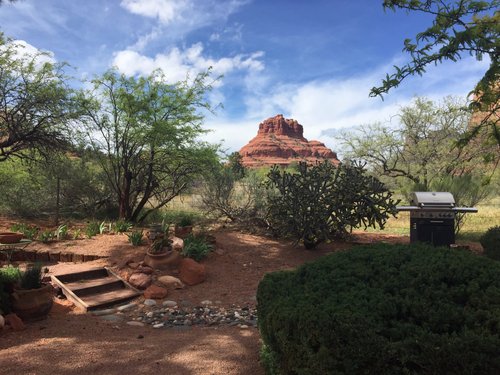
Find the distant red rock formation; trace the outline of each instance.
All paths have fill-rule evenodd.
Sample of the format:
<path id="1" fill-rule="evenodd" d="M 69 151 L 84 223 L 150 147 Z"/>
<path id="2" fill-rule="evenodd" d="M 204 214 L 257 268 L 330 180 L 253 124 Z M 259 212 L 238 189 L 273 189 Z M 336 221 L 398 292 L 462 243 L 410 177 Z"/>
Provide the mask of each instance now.
<path id="1" fill-rule="evenodd" d="M 304 161 L 312 164 L 318 161 L 329 160 L 335 164 L 339 163 L 336 154 L 319 141 L 308 141 L 303 135 L 303 126 L 293 119 L 286 119 L 280 114 L 263 121 L 260 125 L 257 136 L 252 139 L 249 143 L 242 148 L 239 152 L 242 157 L 242 164 L 247 167 L 254 167 L 267 166 L 277 164 L 283 166 L 287 166 L 293 162 Z"/>

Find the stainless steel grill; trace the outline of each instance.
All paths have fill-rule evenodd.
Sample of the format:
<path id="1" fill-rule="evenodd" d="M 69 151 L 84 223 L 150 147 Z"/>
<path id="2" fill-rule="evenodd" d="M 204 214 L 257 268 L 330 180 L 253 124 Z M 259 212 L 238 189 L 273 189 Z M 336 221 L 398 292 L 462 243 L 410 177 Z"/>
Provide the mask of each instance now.
<path id="1" fill-rule="evenodd" d="M 410 211 L 410 242 L 424 242 L 433 244 L 435 246 L 448 246 L 455 243 L 455 220 L 457 213 L 470 213 L 477 212 L 477 209 L 472 207 L 456 207 L 454 198 L 452 194 L 448 192 L 413 192 L 410 201 L 411 206 L 397 206 L 398 211 Z"/>

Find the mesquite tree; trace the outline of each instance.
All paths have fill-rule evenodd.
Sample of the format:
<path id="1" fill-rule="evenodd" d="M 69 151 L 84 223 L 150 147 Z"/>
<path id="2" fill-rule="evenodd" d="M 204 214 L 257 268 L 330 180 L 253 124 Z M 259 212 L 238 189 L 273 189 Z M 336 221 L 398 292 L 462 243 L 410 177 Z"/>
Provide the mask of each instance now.
<path id="1" fill-rule="evenodd" d="M 268 174 L 268 187 L 270 191 L 268 202 L 269 207 L 268 220 L 272 229 L 277 235 L 294 238 L 297 242 L 302 241 L 306 248 L 312 248 L 323 241 L 334 238 L 343 237 L 353 228 L 362 227 L 383 227 L 388 218 L 395 215 L 397 202 L 392 199 L 392 195 L 379 180 L 371 176 L 366 175 L 362 165 L 358 164 L 342 164 L 337 167 L 327 161 L 322 163 L 310 166 L 303 162 L 299 163 L 297 173 L 284 171 L 275 165 Z"/>
<path id="2" fill-rule="evenodd" d="M 65 64 L 53 62 L 49 54 L 38 51 L 32 52 L 25 44 L 7 39 L 0 32 L 0 162 L 13 157 L 26 158 L 36 155 L 47 155 L 56 150 L 65 149 L 69 144 L 68 128 L 71 122 L 79 116 L 75 99 L 74 90 L 69 89 L 64 71 Z"/>
<path id="3" fill-rule="evenodd" d="M 94 89 L 88 92 L 83 102 L 87 138 L 92 146 L 105 173 L 110 186 L 115 194 L 119 209 L 119 218 L 132 221 L 142 221 L 152 212 L 164 206 L 175 197 L 187 189 L 195 177 L 205 170 L 217 160 L 216 147 L 199 141 L 198 137 L 206 131 L 200 126 L 204 116 L 198 111 L 211 109 L 210 105 L 205 99 L 205 94 L 212 87 L 207 83 L 209 72 L 197 75 L 191 82 L 187 80 L 173 84 L 167 83 L 161 71 L 156 71 L 148 77 L 133 78 L 118 74 L 115 70 L 111 70 L 93 81 Z"/>

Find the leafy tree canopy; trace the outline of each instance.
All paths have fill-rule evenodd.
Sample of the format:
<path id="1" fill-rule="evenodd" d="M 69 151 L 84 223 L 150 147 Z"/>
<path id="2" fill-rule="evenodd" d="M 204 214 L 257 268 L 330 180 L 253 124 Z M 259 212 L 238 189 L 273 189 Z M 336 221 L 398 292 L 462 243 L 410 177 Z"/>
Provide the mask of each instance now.
<path id="1" fill-rule="evenodd" d="M 72 120 L 78 117 L 74 91 L 67 86 L 67 78 L 63 72 L 64 64 L 54 63 L 48 54 L 43 52 L 30 53 L 23 44 L 16 43 L 6 38 L 0 32 L 0 162 L 12 157 L 27 158 L 27 150 L 38 152 L 44 155 L 55 150 L 65 148 L 68 137 L 68 128 Z"/>
<path id="2" fill-rule="evenodd" d="M 500 145 L 500 131 L 498 124 L 500 117 L 499 111 L 500 103 L 500 75 L 499 64 L 500 44 L 499 40 L 500 24 L 499 0 L 484 1 L 468 0 L 384 0 L 383 5 L 385 9 L 395 10 L 402 9 L 412 12 L 420 12 L 432 15 L 434 19 L 431 26 L 416 35 L 414 39 L 405 39 L 403 51 L 410 53 L 411 61 L 403 66 L 395 66 L 395 73 L 387 74 L 381 86 L 372 88 L 370 96 L 381 96 L 398 85 L 409 76 L 416 75 L 423 75 L 429 65 L 435 65 L 447 60 L 456 61 L 468 54 L 480 60 L 486 55 L 490 60 L 490 66 L 471 93 L 473 94 L 471 109 L 483 113 L 478 120 L 477 125 L 464 135 L 459 145 L 467 144 L 473 137 L 485 133 L 484 137 Z"/>
<path id="3" fill-rule="evenodd" d="M 167 83 L 162 71 L 156 71 L 147 77 L 128 77 L 121 75 L 115 70 L 111 70 L 93 81 L 94 89 L 86 93 L 86 97 L 83 101 L 87 138 L 96 152 L 118 202 L 120 218 L 133 221 L 142 221 L 153 211 L 162 207 L 188 188 L 194 177 L 198 176 L 217 160 L 216 147 L 199 141 L 198 137 L 206 132 L 200 125 L 203 119 L 202 110 L 211 110 L 211 106 L 205 99 L 206 92 L 211 89 L 208 72 L 197 75 L 193 80 L 187 80 L 173 84 Z"/>

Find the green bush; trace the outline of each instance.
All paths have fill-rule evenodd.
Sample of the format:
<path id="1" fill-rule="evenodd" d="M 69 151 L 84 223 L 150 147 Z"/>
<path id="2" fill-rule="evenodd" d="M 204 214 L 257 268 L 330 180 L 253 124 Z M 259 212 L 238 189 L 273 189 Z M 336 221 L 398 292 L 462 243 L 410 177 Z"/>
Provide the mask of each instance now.
<path id="1" fill-rule="evenodd" d="M 14 284 L 17 283 L 21 277 L 21 273 L 18 267 L 8 266 L 0 268 L 0 314 L 7 314 L 11 312 L 11 308 L 10 293 L 13 291 L 8 289 Z"/>
<path id="2" fill-rule="evenodd" d="M 190 235 L 184 240 L 184 246 L 181 254 L 196 261 L 200 261 L 203 259 L 212 251 L 213 247 L 205 241 L 206 240 L 202 237 Z"/>
<path id="3" fill-rule="evenodd" d="M 36 238 L 38 233 L 38 228 L 34 226 L 23 223 L 16 223 L 11 226 L 11 231 L 16 232 L 22 233 L 25 238 L 32 240 Z"/>
<path id="4" fill-rule="evenodd" d="M 500 226 L 490 227 L 481 237 L 480 242 L 484 250 L 484 254 L 488 257 L 496 260 L 500 260 Z"/>
<path id="5" fill-rule="evenodd" d="M 279 236 L 294 238 L 297 242 L 302 241 L 306 248 L 313 248 L 319 243 L 333 238 L 344 237 L 354 228 L 364 226 L 364 228 L 378 226 L 383 228 L 388 218 L 395 215 L 397 202 L 392 199 L 392 195 L 379 180 L 371 176 L 366 175 L 362 165 L 354 164 L 342 164 L 337 167 L 326 161 L 309 167 L 305 162 L 298 163 L 297 172 L 283 170 L 276 166 L 272 168 L 268 175 L 268 186 L 269 190 L 268 203 L 268 221 L 275 234 Z"/>
<path id="6" fill-rule="evenodd" d="M 143 232 L 142 230 L 140 231 L 133 231 L 129 234 L 127 234 L 128 238 L 128 241 L 134 246 L 138 246 L 142 245 L 143 237 Z"/>
<path id="7" fill-rule="evenodd" d="M 132 228 L 132 224 L 126 221 L 120 220 L 118 220 L 114 225 L 116 232 L 121 233 L 123 233 L 128 231 Z"/>
<path id="8" fill-rule="evenodd" d="M 88 222 L 86 226 L 85 231 L 86 234 L 89 239 L 99 234 L 100 234 L 100 223 L 95 221 L 91 221 L 93 222 Z"/>
<path id="9" fill-rule="evenodd" d="M 21 273 L 20 281 L 20 285 L 21 289 L 29 290 L 30 289 L 37 289 L 42 287 L 42 283 L 43 273 L 48 272 L 44 269 L 42 274 L 42 264 L 38 262 L 28 266 L 25 271 Z"/>
<path id="10" fill-rule="evenodd" d="M 499 374 L 500 368 L 500 265 L 466 251 L 432 247 L 424 245 L 376 245 L 360 247 L 330 255 L 292 271 L 282 271 L 266 275 L 259 285 L 257 295 L 260 333 L 268 351 L 267 355 L 276 374 Z"/>

